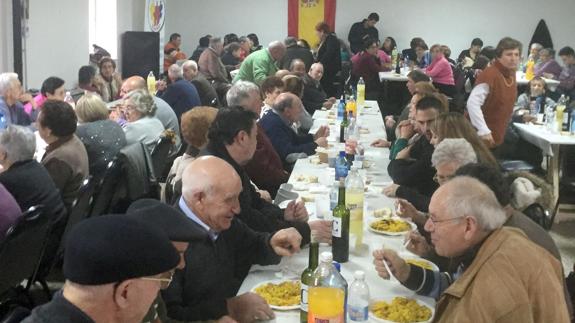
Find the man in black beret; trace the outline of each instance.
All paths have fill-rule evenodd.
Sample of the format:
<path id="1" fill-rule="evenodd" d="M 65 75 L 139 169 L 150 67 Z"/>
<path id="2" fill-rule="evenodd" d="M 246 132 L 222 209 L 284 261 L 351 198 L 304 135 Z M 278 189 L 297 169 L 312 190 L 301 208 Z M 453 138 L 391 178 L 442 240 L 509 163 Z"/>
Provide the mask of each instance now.
<path id="1" fill-rule="evenodd" d="M 161 288 L 167 288 L 171 281 L 172 270 L 178 265 L 179 259 L 178 253 L 163 231 L 124 215 L 107 215 L 82 221 L 73 229 L 67 239 L 65 247 L 63 272 L 66 279 L 63 289 L 57 293 L 50 302 L 34 309 L 30 317 L 24 320 L 25 323 L 50 322 L 65 323 L 69 322 L 80 323 L 106 322 L 115 323 L 140 323 Z"/>
<path id="2" fill-rule="evenodd" d="M 182 215 L 182 213 L 173 207 L 154 199 L 141 199 L 131 204 L 125 214 L 159 229 L 165 232 L 180 255 L 180 261 L 176 269 L 183 269 L 185 266 L 185 259 L 184 254 L 189 245 L 188 241 L 193 240 L 195 227 L 191 221 Z M 167 315 L 165 305 L 160 295 L 158 295 L 157 299 L 152 305 L 149 312 L 144 318 L 143 323 L 161 321 L 166 323 Z"/>
<path id="3" fill-rule="evenodd" d="M 275 316 L 263 297 L 251 292 L 236 296 L 245 276 L 246 269 L 253 264 L 267 265 L 279 263 L 281 256 L 290 256 L 299 250 L 302 237 L 295 228 L 283 229 L 273 233 L 255 232 L 235 216 L 240 212 L 239 196 L 242 189 L 241 179 L 233 167 L 222 159 L 211 156 L 204 156 L 195 160 L 185 169 L 182 179 L 182 189 L 183 195 L 178 204 L 179 209 L 194 223 L 194 238 L 190 240 L 190 245 L 185 254 L 186 268 L 175 272 L 173 285 L 162 293 L 170 318 L 180 321 L 200 321 L 220 319 L 226 321 L 251 322 L 255 320 L 268 320 Z"/>

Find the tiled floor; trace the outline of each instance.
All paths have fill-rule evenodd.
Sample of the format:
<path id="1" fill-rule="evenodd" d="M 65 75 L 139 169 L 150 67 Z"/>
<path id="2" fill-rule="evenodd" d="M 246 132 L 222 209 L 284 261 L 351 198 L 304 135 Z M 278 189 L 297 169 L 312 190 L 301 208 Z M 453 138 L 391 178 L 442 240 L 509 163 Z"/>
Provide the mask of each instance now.
<path id="1" fill-rule="evenodd" d="M 554 224 L 550 233 L 560 251 L 565 272 L 566 275 L 573 270 L 573 266 L 575 262 L 575 220 L 570 220 L 568 221 L 564 221 Z"/>

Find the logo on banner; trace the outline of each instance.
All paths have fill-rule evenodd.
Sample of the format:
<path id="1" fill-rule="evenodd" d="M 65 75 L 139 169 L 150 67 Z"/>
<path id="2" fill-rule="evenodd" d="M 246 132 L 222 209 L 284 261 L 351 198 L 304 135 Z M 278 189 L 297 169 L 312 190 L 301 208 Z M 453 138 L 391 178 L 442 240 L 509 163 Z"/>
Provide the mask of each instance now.
<path id="1" fill-rule="evenodd" d="M 149 17 L 149 26 L 152 32 L 158 32 L 162 29 L 165 19 L 165 0 L 156 0 L 154 1 L 149 1 L 148 13 Z"/>
<path id="2" fill-rule="evenodd" d="M 304 8 L 310 8 L 315 7 L 319 5 L 319 0 L 301 0 L 300 2 L 300 6 Z"/>

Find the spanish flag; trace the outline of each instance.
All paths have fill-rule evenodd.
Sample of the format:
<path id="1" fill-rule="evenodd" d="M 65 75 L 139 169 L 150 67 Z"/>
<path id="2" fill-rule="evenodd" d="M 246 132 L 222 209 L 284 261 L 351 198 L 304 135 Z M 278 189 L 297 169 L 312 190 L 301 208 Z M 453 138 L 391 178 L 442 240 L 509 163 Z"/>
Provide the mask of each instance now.
<path id="1" fill-rule="evenodd" d="M 334 31 L 335 27 L 336 0 L 288 0 L 288 35 L 302 39 L 305 39 L 313 48 L 319 41 L 315 33 L 315 27 L 317 23 L 324 21 L 329 25 L 331 30 Z"/>

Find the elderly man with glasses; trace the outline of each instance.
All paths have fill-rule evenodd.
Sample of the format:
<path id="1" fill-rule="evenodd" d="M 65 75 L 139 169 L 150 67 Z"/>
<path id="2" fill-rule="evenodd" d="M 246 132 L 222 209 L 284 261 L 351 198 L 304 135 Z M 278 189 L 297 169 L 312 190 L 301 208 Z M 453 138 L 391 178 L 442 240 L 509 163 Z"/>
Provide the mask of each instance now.
<path id="1" fill-rule="evenodd" d="M 549 253 L 528 239 L 522 231 L 502 226 L 508 218 L 505 211 L 490 188 L 476 179 L 460 175 L 440 187 L 433 195 L 430 206 L 430 215 L 425 224 L 425 230 L 431 234 L 431 240 L 438 255 L 457 260 L 458 267 L 451 273 L 441 273 L 408 264 L 393 251 L 386 249 L 374 251 L 375 268 L 381 277 L 387 279 L 392 274 L 405 286 L 419 294 L 438 298 L 434 322 L 459 322 L 473 318 L 474 322 L 568 322 L 567 306 L 563 299 L 561 263 Z"/>
<path id="2" fill-rule="evenodd" d="M 66 281 L 61 291 L 57 293 L 50 302 L 34 309 L 30 317 L 22 321 L 27 323 L 40 322 L 76 323 L 83 322 L 137 323 L 141 322 L 160 290 L 167 287 L 171 281 L 172 272 L 178 264 L 180 257 L 164 232 L 147 224 L 123 215 L 105 215 L 85 220 L 75 226 L 68 236 L 65 248 L 63 271 Z"/>
<path id="3" fill-rule="evenodd" d="M 456 171 L 461 167 L 468 164 L 477 162 L 477 156 L 471 144 L 462 138 L 447 138 L 437 145 L 433 153 L 431 160 L 432 164 L 436 171 L 433 179 L 438 185 L 442 185 L 454 176 Z M 426 211 L 428 210 L 431 197 L 420 193 L 408 187 L 402 187 L 398 196 L 397 203 L 402 211 L 402 216 L 411 218 L 417 224 L 423 226 L 427 218 L 425 213 L 420 211 Z"/>

